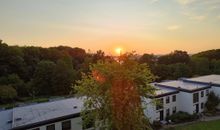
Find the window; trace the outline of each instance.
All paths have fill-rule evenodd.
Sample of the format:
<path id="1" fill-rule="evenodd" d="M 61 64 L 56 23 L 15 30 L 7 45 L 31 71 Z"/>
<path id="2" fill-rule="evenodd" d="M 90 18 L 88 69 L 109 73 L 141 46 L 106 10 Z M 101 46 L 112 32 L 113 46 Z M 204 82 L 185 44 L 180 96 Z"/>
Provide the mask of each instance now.
<path id="1" fill-rule="evenodd" d="M 166 109 L 166 117 L 170 116 L 170 110 L 168 109 Z"/>
<path id="2" fill-rule="evenodd" d="M 173 107 L 173 111 L 172 109 L 174 115 L 176 112 L 176 107 Z"/>
<path id="3" fill-rule="evenodd" d="M 67 121 L 62 122 L 62 130 L 71 130 L 71 121 L 69 120 Z"/>
<path id="4" fill-rule="evenodd" d="M 34 128 L 36 129 L 31 129 L 34 130 L 40 130 L 40 128 Z"/>
<path id="5" fill-rule="evenodd" d="M 168 104 L 170 101 L 170 99 L 168 95 L 166 98 L 166 103 Z"/>
<path id="6" fill-rule="evenodd" d="M 194 93 L 193 96 L 193 103 L 195 103 L 199 101 L 199 93 Z"/>
<path id="7" fill-rule="evenodd" d="M 157 99 L 156 106 L 156 110 L 162 109 L 163 107 L 163 98 L 159 98 L 161 99 Z"/>
<path id="8" fill-rule="evenodd" d="M 209 90 L 207 88 L 206 92 L 206 96 L 210 95 L 209 94 Z"/>
<path id="9" fill-rule="evenodd" d="M 176 100 L 176 95 L 173 95 L 172 97 L 172 101 L 175 102 Z"/>
<path id="10" fill-rule="evenodd" d="M 201 97 L 204 97 L 204 91 L 201 91 Z"/>
<path id="11" fill-rule="evenodd" d="M 204 103 L 201 103 L 201 109 L 205 108 L 204 107 Z"/>
<path id="12" fill-rule="evenodd" d="M 51 125 L 46 126 L 46 130 L 55 130 L 55 125 L 53 124 Z"/>

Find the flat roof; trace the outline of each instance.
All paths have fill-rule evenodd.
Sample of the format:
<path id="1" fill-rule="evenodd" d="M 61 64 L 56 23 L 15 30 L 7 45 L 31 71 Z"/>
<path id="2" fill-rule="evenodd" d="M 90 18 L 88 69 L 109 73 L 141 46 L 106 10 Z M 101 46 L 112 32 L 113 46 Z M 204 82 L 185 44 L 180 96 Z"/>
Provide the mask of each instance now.
<path id="1" fill-rule="evenodd" d="M 75 114 L 76 115 L 80 113 L 82 109 L 83 105 L 83 97 L 79 98 L 72 98 L 49 102 L 37 104 L 21 107 L 17 107 L 9 110 L 3 111 L 0 112 L 0 130 L 18 129 L 22 129 L 27 127 L 28 126 L 39 125 L 46 121 L 48 122 L 50 120 L 58 119 L 62 117 L 68 117 Z M 11 119 L 12 123 L 8 123 Z"/>
<path id="2" fill-rule="evenodd" d="M 220 85 L 220 75 L 211 74 L 213 75 L 208 75 L 192 78 L 188 78 L 184 80 L 188 81 L 197 82 L 211 84 L 209 83 L 213 84 Z"/>
<path id="3" fill-rule="evenodd" d="M 13 109 L 13 121 L 12 128 L 33 124 L 44 121 L 70 115 L 73 114 L 80 113 L 83 106 L 83 99 L 73 98 L 69 98 L 71 99 L 67 99 L 56 101 L 44 103 L 28 106 L 22 107 L 18 107 Z"/>
<path id="4" fill-rule="evenodd" d="M 168 95 L 176 93 L 178 93 L 178 89 L 174 88 L 163 87 L 158 85 L 156 84 L 158 83 L 152 83 L 151 85 L 156 88 L 155 93 L 155 95 L 150 95 L 150 97 L 155 97 L 156 98 Z"/>
<path id="5" fill-rule="evenodd" d="M 206 89 L 204 88 L 210 87 L 210 86 L 206 84 L 202 84 L 187 82 L 180 80 L 172 80 L 174 81 L 169 81 L 163 82 L 156 84 L 159 86 L 171 88 L 175 88 L 183 91 L 185 90 L 186 91 L 195 91 L 201 89 Z"/>
<path id="6" fill-rule="evenodd" d="M 8 130 L 12 128 L 12 123 L 8 123 L 11 121 L 12 121 L 12 112 L 13 114 L 12 109 L 8 110 L 0 111 L 0 130 Z"/>

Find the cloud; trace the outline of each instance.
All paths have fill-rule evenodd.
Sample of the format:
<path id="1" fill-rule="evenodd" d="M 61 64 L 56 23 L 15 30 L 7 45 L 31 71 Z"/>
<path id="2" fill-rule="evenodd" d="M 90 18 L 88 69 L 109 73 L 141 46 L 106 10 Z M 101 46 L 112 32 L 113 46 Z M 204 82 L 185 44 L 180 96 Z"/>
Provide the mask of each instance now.
<path id="1" fill-rule="evenodd" d="M 216 17 L 218 18 L 216 19 L 219 19 L 220 21 L 220 15 Z"/>
<path id="2" fill-rule="evenodd" d="M 206 16 L 200 15 L 198 16 L 194 16 L 190 17 L 190 19 L 198 21 L 202 21 L 206 19 Z"/>
<path id="3" fill-rule="evenodd" d="M 172 26 L 168 26 L 167 29 L 171 31 L 177 30 L 181 28 L 181 26 L 177 25 L 170 25 Z"/>
<path id="4" fill-rule="evenodd" d="M 187 5 L 192 3 L 196 1 L 197 0 L 178 0 L 176 1 L 182 5 Z"/>
<path id="5" fill-rule="evenodd" d="M 160 0 L 151 0 L 151 3 L 155 3 L 159 1 Z"/>

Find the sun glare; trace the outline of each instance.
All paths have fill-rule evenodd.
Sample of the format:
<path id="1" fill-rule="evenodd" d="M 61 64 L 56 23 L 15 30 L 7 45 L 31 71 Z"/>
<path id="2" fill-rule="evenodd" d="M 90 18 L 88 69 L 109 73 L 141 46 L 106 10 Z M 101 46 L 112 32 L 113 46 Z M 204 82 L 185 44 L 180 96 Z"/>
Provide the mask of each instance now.
<path id="1" fill-rule="evenodd" d="M 119 55 L 122 54 L 123 49 L 119 47 L 115 49 L 115 53 Z"/>

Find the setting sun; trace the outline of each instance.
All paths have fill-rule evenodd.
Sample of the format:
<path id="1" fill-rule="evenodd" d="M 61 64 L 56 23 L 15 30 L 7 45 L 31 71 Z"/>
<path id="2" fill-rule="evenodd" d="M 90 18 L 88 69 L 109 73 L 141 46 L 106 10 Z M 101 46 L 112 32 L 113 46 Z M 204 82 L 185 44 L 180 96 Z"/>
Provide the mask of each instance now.
<path id="1" fill-rule="evenodd" d="M 115 49 L 116 54 L 120 55 L 122 53 L 123 49 L 119 47 Z"/>

